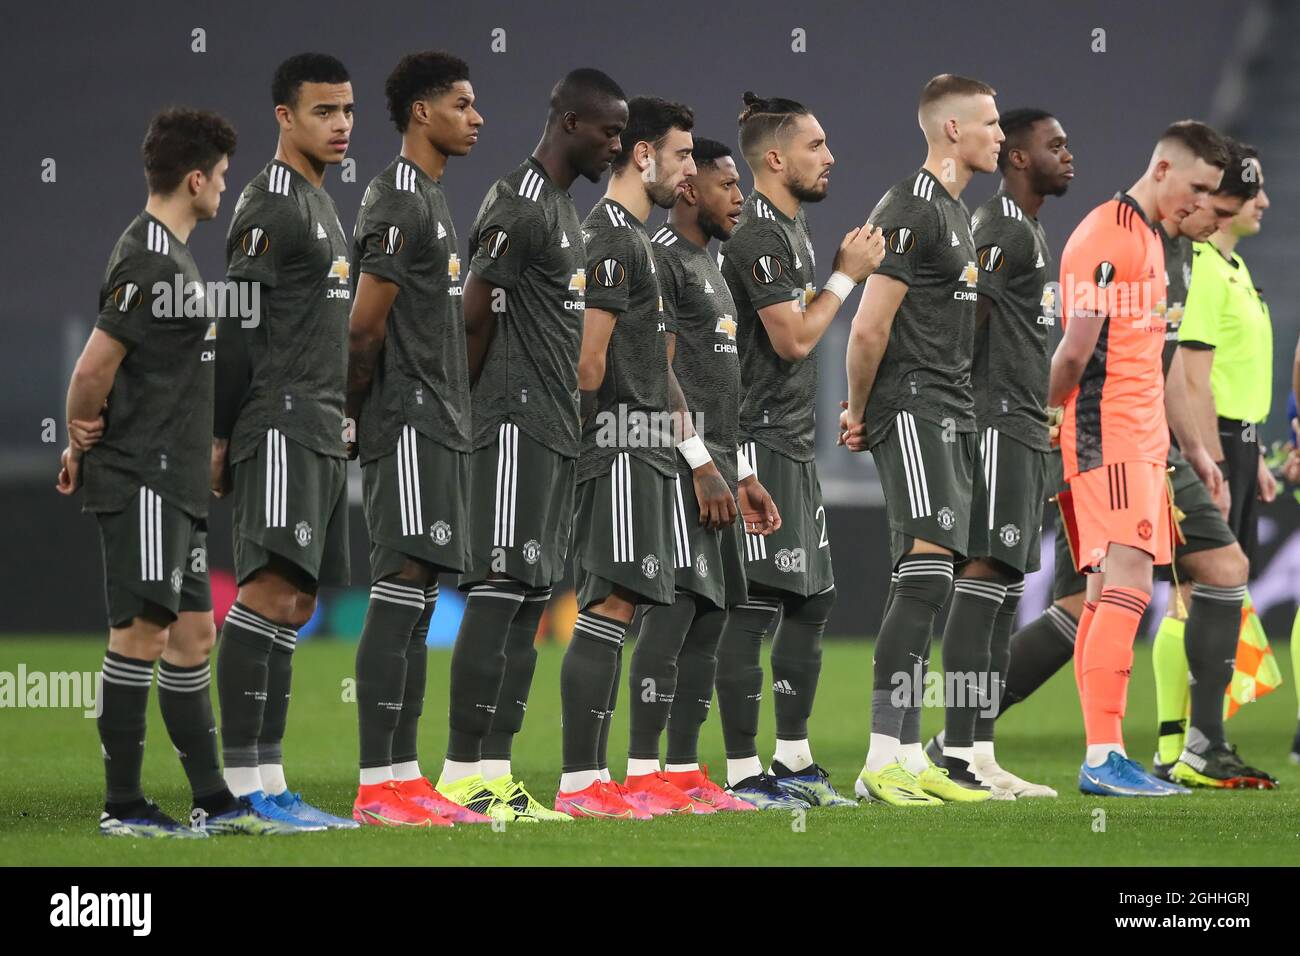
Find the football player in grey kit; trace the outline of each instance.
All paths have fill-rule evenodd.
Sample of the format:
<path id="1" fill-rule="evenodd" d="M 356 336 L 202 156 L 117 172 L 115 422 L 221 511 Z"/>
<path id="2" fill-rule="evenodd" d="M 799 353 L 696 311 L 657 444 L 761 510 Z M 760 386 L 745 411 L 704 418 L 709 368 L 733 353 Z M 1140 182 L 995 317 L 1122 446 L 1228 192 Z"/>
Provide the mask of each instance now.
<path id="1" fill-rule="evenodd" d="M 226 779 L 236 796 L 262 794 L 308 827 L 356 828 L 357 822 L 315 809 L 288 787 L 281 761 L 297 632 L 315 613 L 317 587 L 349 584 L 344 400 L 351 291 L 349 245 L 332 199 L 322 186 L 327 166 L 343 163 L 353 123 L 353 94 L 346 67 L 332 56 L 310 53 L 293 56 L 278 67 L 271 89 L 280 136 L 275 157 L 243 190 L 227 236 L 227 276 L 260 289 L 260 313 L 254 323 L 226 316 L 218 324 L 211 487 L 219 496 L 233 491 L 234 556 L 239 593 L 222 626 L 217 678 Z"/>
<path id="2" fill-rule="evenodd" d="M 856 788 L 859 795 L 897 806 L 927 806 L 943 801 L 987 801 L 991 791 L 973 778 L 959 781 L 927 763 L 920 742 L 920 694 L 933 620 L 952 590 L 954 560 L 984 553 L 984 524 L 973 519 L 983 478 L 978 472 L 975 405 L 971 379 L 979 270 L 969 214 L 959 195 L 975 174 L 996 169 L 1002 135 L 992 88 L 977 80 L 945 73 L 930 80 L 921 92 L 917 118 L 929 147 L 924 164 L 886 192 L 868 221 L 884 227 L 888 252 L 883 263 L 866 285 L 854 322 L 847 353 L 848 405 L 841 418 L 842 442 L 862 423 L 884 488 L 891 531 L 891 558 L 897 577 L 876 644 L 870 749 Z M 979 594 L 959 592 L 959 597 L 997 609 L 1006 590 L 1004 580 L 979 578 Z M 944 668 L 961 655 L 945 641 Z"/>
<path id="3" fill-rule="evenodd" d="M 581 222 L 568 190 L 579 176 L 597 183 L 621 148 L 619 137 L 627 121 L 626 96 L 609 75 L 584 67 L 569 73 L 552 89 L 544 133 L 530 156 L 494 183 L 483 200 L 469 236 L 470 262 L 463 295 L 473 412 L 472 495 L 469 536 L 472 561 L 459 586 L 469 592 L 451 663 L 448 749 L 437 790 L 451 801 L 505 821 L 570 821 L 536 801 L 511 773 L 512 742 L 522 725 L 536 660 L 534 638 L 553 586 L 564 574 L 572 523 L 579 436 L 578 365 L 583 328 L 586 258 Z"/>
<path id="4" fill-rule="evenodd" d="M 707 770 L 698 763 L 698 737 L 710 706 L 714 684 L 717 645 L 728 609 L 746 601 L 742 524 L 716 529 L 709 527 L 700 512 L 690 463 L 679 457 L 672 522 L 676 584 L 674 604 L 646 608 L 629 671 L 630 745 L 626 786 L 631 790 L 656 787 L 679 809 L 753 811 L 755 806 L 732 796 L 708 779 Z M 706 449 L 738 499 L 745 530 L 757 535 L 780 527 L 775 506 L 737 447 L 741 383 L 735 303 L 708 246 L 713 239 L 728 240 L 744 206 L 738 173 L 730 148 L 712 139 L 694 138 L 692 153 L 696 168 L 662 226 L 651 237 L 664 310 L 675 317 L 677 332 L 671 347 L 674 370 Z M 659 769 L 660 739 L 667 727 L 667 767 Z"/>
<path id="5" fill-rule="evenodd" d="M 1000 121 L 1005 137 L 997 161 L 1004 180 L 998 190 L 972 217 L 979 269 L 973 381 L 986 493 L 972 520 L 986 524 L 985 549 L 963 567 L 955 587 L 975 602 L 960 621 L 950 620 L 949 628 L 962 628 L 971 638 L 962 666 L 987 667 L 965 698 L 949 706 L 949 719 L 965 736 L 953 743 L 946 729 L 927 749 L 936 765 L 946 765 L 945 754 L 959 758 L 986 784 L 1019 797 L 1056 796 L 1051 787 L 1030 783 L 1002 769 L 995 760 L 993 727 L 1008 672 L 1010 639 L 1025 575 L 1039 568 L 1040 536 L 1050 452 L 1046 404 L 1050 335 L 1058 317 L 1056 277 L 1051 254 L 1038 214 L 1047 197 L 1064 195 L 1073 176 L 1073 158 L 1061 123 L 1042 109 L 1018 109 L 1002 114 Z M 999 608 L 992 605 L 988 580 L 998 575 L 1009 583 Z M 965 708 L 973 706 L 976 712 L 973 725 Z"/>
<path id="6" fill-rule="evenodd" d="M 880 263 L 885 247 L 880 229 L 854 228 L 841 242 L 825 287 L 816 292 L 814 254 L 803 206 L 826 198 L 832 159 L 821 124 L 805 106 L 785 98 L 761 98 L 747 91 L 739 124 L 739 147 L 754 176 L 754 188 L 745 203 L 740 222 L 723 248 L 722 273 L 736 302 L 743 392 L 740 414 L 741 448 L 778 507 L 783 525 L 769 536 L 746 535 L 747 602 L 730 609 L 719 645 L 717 687 L 728 765 L 728 786 L 734 795 L 765 809 L 852 805 L 837 793 L 812 755 L 807 729 L 820 673 L 822 636 L 835 596 L 828 531 L 815 464 L 815 413 L 820 342 L 847 296 Z M 756 743 L 763 679 L 760 644 L 780 613 L 771 653 L 776 722 L 775 755 L 766 773 L 759 758 Z"/>
<path id="7" fill-rule="evenodd" d="M 444 52 L 428 51 L 403 56 L 384 84 L 390 115 L 402 138 L 401 153 L 366 187 L 354 232 L 354 265 L 359 275 L 351 317 L 347 415 L 357 423 L 357 449 L 362 465 L 364 509 L 371 544 L 370 599 L 356 656 L 360 778 L 353 819 L 372 825 L 442 825 L 447 822 L 488 822 L 489 818 L 452 803 L 437 793 L 418 765 L 417 740 L 426 684 L 428 627 L 437 602 L 439 573 L 468 570 L 471 426 L 461 272 L 456 232 L 442 184 L 449 157 L 468 155 L 482 125 L 465 61 Z"/>

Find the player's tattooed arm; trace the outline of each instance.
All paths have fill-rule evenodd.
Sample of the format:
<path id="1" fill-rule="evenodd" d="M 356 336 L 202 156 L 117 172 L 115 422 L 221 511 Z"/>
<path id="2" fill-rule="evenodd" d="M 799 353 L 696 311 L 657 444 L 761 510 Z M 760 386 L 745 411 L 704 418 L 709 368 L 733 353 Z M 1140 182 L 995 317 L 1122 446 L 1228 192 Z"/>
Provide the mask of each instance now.
<path id="1" fill-rule="evenodd" d="M 897 310 L 908 290 L 908 285 L 901 280 L 881 274 L 874 274 L 867 280 L 851 327 L 846 357 L 846 367 L 849 395 L 841 419 L 839 444 L 846 445 L 853 451 L 863 450 L 862 422 L 878 370 L 886 349 Z"/>
<path id="2" fill-rule="evenodd" d="M 345 415 L 353 422 L 358 422 L 364 400 L 370 389 L 386 336 L 386 328 L 389 312 L 401 287 L 395 283 L 363 271 L 360 276 L 350 316 L 348 364 Z M 355 442 L 351 442 L 348 449 L 349 457 L 355 457 Z"/>
<path id="3" fill-rule="evenodd" d="M 470 385 L 474 385 L 480 376 L 488 350 L 494 337 L 497 325 L 497 314 L 492 305 L 500 288 L 471 270 L 463 287 L 463 308 L 466 334 L 467 362 Z"/>
<path id="4" fill-rule="evenodd" d="M 725 479 L 721 475 L 715 463 L 710 458 L 692 468 L 693 484 L 699 508 L 699 523 L 710 530 L 719 530 L 733 524 L 737 514 L 736 502 Z M 677 435 L 679 447 L 695 439 L 695 448 L 702 448 L 684 393 L 676 376 L 673 364 L 675 356 L 676 334 L 668 333 L 668 384 L 669 408 Z"/>
<path id="5" fill-rule="evenodd" d="M 584 313 L 584 326 L 578 368 L 578 381 L 580 393 L 580 411 L 581 421 L 584 426 L 595 411 L 598 391 L 605 378 L 607 352 L 617 318 L 615 314 L 604 310 L 588 307 Z"/>
<path id="6" fill-rule="evenodd" d="M 69 445 L 61 455 L 61 467 L 57 485 L 59 491 L 64 494 L 73 494 L 80 485 L 80 466 L 82 455 L 88 447 L 73 429 L 93 434 L 95 421 L 99 420 L 98 431 L 102 432 L 101 413 L 113 384 L 116 373 L 127 352 L 127 346 L 101 328 L 95 328 L 77 362 L 70 381 L 66 401 L 66 417 L 70 438 Z"/>

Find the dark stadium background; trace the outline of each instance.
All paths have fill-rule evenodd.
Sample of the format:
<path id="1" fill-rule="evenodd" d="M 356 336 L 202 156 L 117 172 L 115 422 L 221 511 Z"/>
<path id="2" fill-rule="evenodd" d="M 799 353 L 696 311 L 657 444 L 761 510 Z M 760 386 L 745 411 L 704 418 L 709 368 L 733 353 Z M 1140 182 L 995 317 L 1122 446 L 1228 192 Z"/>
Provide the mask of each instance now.
<path id="1" fill-rule="evenodd" d="M 282 57 L 310 48 L 333 53 L 349 65 L 356 93 L 355 182 L 325 181 L 349 230 L 365 184 L 399 149 L 383 103 L 382 80 L 401 53 L 438 46 L 465 56 L 487 125 L 471 158 L 452 162 L 444 182 L 463 239 L 487 185 L 526 156 L 538 139 L 550 85 L 571 67 L 590 65 L 609 71 L 630 94 L 651 93 L 685 101 L 697 111 L 697 133 L 731 142 L 743 89 L 809 103 L 825 126 L 836 161 L 829 200 L 809 209 L 824 280 L 837 239 L 862 220 L 886 188 L 919 165 L 925 151 L 913 114 L 917 90 L 931 75 L 948 70 L 980 77 L 998 88 L 1000 107 L 1039 106 L 1055 111 L 1069 133 L 1079 175 L 1067 198 L 1047 202 L 1042 218 L 1056 252 L 1083 213 L 1141 174 L 1155 136 L 1170 121 L 1192 115 L 1259 145 L 1273 203 L 1263 235 L 1239 247 L 1270 302 L 1275 326 L 1275 401 L 1265 439 L 1282 438 L 1286 390 L 1297 331 L 1296 186 L 1300 75 L 1290 48 L 1300 13 L 1284 3 L 868 3 L 358 3 L 329 0 L 312 4 L 12 4 L 6 9 L 0 70 L 8 101 L 0 195 L 4 216 L 0 326 L 0 489 L 0 597 L 0 632 L 99 631 L 103 626 L 102 581 L 94 522 L 54 491 L 68 372 L 89 331 L 106 254 L 145 198 L 137 150 L 151 112 L 172 102 L 217 109 L 233 121 L 241 135 L 220 217 L 198 229 L 191 244 L 206 279 L 222 277 L 224 232 L 240 189 L 273 154 L 276 130 L 268 90 L 271 72 Z M 887 575 L 883 513 L 870 459 L 833 448 L 848 320 L 842 317 L 825 340 L 819 440 L 839 592 L 832 633 L 874 633 Z M 1300 504 L 1289 498 L 1267 510 L 1255 593 L 1274 635 L 1286 634 L 1300 579 Z M 212 516 L 212 566 L 229 567 L 229 515 L 219 507 Z M 963 197 L 972 210 L 997 187 L 993 176 L 976 178 Z M 364 577 L 365 527 L 353 509 L 354 568 Z M 582 181 L 573 190 L 584 215 L 603 188 Z M 1024 610 L 1036 613 L 1048 575 L 1032 580 Z M 60 423 L 56 443 L 41 441 L 45 419 Z M 193 29 L 205 30 L 206 53 L 191 52 Z M 56 160 L 57 182 L 41 181 L 44 159 Z M 505 29 L 506 52 L 490 51 L 495 28 Z M 791 51 L 795 29 L 805 30 L 807 53 Z M 1093 51 L 1102 29 L 1106 52 Z"/>

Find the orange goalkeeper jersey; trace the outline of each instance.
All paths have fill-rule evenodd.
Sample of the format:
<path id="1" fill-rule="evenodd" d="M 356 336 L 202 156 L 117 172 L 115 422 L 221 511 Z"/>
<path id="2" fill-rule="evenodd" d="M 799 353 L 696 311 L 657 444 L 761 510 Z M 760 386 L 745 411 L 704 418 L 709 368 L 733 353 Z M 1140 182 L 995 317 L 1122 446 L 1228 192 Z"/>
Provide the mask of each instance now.
<path id="1" fill-rule="evenodd" d="M 1124 192 L 1094 209 L 1078 226 L 1066 244 L 1060 266 L 1063 324 L 1088 315 L 1103 319 L 1100 334 L 1077 387 L 1066 398 L 1060 439 L 1065 477 L 1120 462 L 1147 461 L 1163 465 L 1168 451 L 1169 436 L 1164 409 L 1164 381 L 1161 361 L 1165 327 L 1165 268 L 1162 241 L 1136 202 Z"/>

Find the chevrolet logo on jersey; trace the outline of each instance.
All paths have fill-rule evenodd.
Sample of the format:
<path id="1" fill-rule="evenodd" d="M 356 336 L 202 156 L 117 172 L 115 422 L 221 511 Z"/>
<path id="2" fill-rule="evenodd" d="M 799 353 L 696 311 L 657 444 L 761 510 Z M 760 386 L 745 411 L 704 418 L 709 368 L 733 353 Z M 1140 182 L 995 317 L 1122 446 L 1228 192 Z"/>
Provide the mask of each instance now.
<path id="1" fill-rule="evenodd" d="M 1045 285 L 1040 301 L 1041 313 L 1037 320 L 1037 325 L 1054 326 L 1057 307 L 1055 289 L 1050 285 Z"/>
<path id="2" fill-rule="evenodd" d="M 204 338 L 205 341 L 214 341 L 217 336 L 217 322 L 214 320 L 210 322 Z"/>
<path id="3" fill-rule="evenodd" d="M 816 287 L 811 283 L 807 283 L 802 291 L 801 304 L 802 308 L 807 309 L 811 304 L 816 295 Z"/>
<path id="4" fill-rule="evenodd" d="M 350 275 L 350 267 L 348 259 L 344 256 L 340 255 L 333 262 L 328 273 L 328 277 L 337 278 L 340 283 L 347 283 Z"/>
<path id="5" fill-rule="evenodd" d="M 565 299 L 564 309 L 582 312 L 586 306 L 584 300 L 586 285 L 585 269 L 581 268 L 573 273 L 569 281 L 568 288 L 569 293 L 577 293 L 578 299 Z"/>
<path id="6" fill-rule="evenodd" d="M 451 253 L 448 258 L 447 275 L 454 281 L 458 281 L 460 273 L 460 261 L 457 253 Z"/>
<path id="7" fill-rule="evenodd" d="M 966 290 L 959 288 L 953 294 L 952 299 L 959 301 L 976 301 L 978 293 L 968 290 L 977 288 L 979 270 L 975 262 L 968 261 L 966 265 L 959 274 L 958 281 L 965 284 Z"/>
<path id="8" fill-rule="evenodd" d="M 729 313 L 718 317 L 714 332 L 726 334 L 729 339 L 735 340 L 738 326 L 733 317 Z"/>

